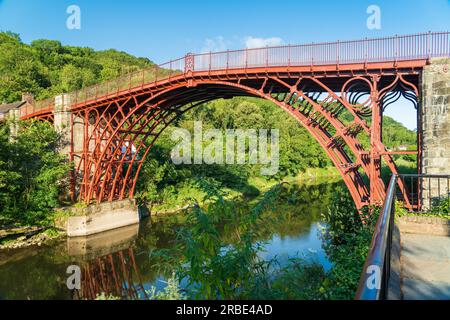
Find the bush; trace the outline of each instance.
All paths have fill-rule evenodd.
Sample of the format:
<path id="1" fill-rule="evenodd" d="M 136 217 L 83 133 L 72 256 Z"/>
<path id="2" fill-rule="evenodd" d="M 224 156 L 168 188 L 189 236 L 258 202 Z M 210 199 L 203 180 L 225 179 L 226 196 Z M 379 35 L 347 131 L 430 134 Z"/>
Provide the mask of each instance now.
<path id="1" fill-rule="evenodd" d="M 0 138 L 0 214 L 3 220 L 21 224 L 47 225 L 52 222 L 53 209 L 61 204 L 60 195 L 64 195 L 67 191 L 70 166 L 65 157 L 57 152 L 61 145 L 61 139 L 50 123 L 37 121 L 24 121 L 19 123 L 19 129 L 18 136 L 12 141 L 8 140 L 9 135 L 6 124 L 1 127 Z"/>
<path id="2" fill-rule="evenodd" d="M 341 189 L 337 189 L 335 195 L 335 199 L 332 206 L 324 216 L 324 220 L 327 224 L 327 228 L 324 234 L 324 248 L 333 266 L 327 275 L 320 290 L 324 299 L 343 299 L 348 300 L 354 298 L 362 271 L 368 252 L 374 229 L 378 216 L 379 208 L 374 207 L 366 208 L 359 214 L 354 205 L 346 190 Z"/>

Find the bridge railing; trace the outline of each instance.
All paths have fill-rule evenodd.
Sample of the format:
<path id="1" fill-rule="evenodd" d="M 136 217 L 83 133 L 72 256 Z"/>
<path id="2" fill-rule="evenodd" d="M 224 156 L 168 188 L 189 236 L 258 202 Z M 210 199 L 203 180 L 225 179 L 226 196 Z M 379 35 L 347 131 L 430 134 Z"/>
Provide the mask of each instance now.
<path id="1" fill-rule="evenodd" d="M 115 79 L 79 90 L 70 94 L 70 101 L 73 106 L 88 101 L 96 100 L 100 98 L 107 98 L 125 92 L 138 89 L 150 84 L 155 83 L 161 80 L 168 79 L 184 72 L 185 64 L 185 57 L 179 59 L 170 61 L 160 65 L 155 65 L 151 68 L 145 69 L 130 73 Z"/>
<path id="2" fill-rule="evenodd" d="M 423 213 L 431 213 L 443 215 L 450 215 L 450 175 L 426 174 L 402 174 L 398 177 L 402 180 L 405 187 L 405 191 L 412 206 L 412 210 L 419 215 Z M 399 206 L 401 206 L 403 201 L 403 195 L 398 192 Z"/>
<path id="3" fill-rule="evenodd" d="M 237 69 L 258 68 L 282 66 L 292 67 L 299 66 L 336 65 L 354 63 L 360 63 L 425 59 L 436 57 L 450 57 L 450 32 L 445 32 L 430 33 L 348 41 L 343 41 L 270 47 L 195 54 L 188 54 L 184 57 L 159 65 L 155 65 L 147 69 L 134 72 L 106 82 L 88 87 L 69 94 L 70 104 L 74 106 L 90 101 L 111 96 L 165 80 L 183 73 Z M 23 116 L 28 115 L 44 110 L 54 110 L 54 101 L 48 100 L 38 101 L 32 110 L 28 108 L 23 110 Z"/>
<path id="4" fill-rule="evenodd" d="M 367 258 L 365 262 L 355 298 L 357 300 L 383 300 L 387 298 L 387 293 L 390 275 L 390 260 L 395 211 L 397 175 L 392 175 L 386 195 L 385 201 L 380 213 L 371 242 Z"/>
<path id="5" fill-rule="evenodd" d="M 52 98 L 48 98 L 43 100 L 37 101 L 33 105 L 31 104 L 27 104 L 20 108 L 20 117 L 24 117 L 28 116 L 45 112 L 52 112 L 54 109 L 55 102 L 55 98 L 53 96 Z"/>
<path id="6" fill-rule="evenodd" d="M 312 44 L 294 45 L 214 52 L 194 55 L 194 66 L 193 71 L 206 71 L 281 66 L 300 66 L 335 65 L 350 63 L 360 63 L 425 59 L 450 55 L 450 37 L 448 31 L 439 33 L 426 33 L 411 35 L 349 41 L 342 41 Z"/>

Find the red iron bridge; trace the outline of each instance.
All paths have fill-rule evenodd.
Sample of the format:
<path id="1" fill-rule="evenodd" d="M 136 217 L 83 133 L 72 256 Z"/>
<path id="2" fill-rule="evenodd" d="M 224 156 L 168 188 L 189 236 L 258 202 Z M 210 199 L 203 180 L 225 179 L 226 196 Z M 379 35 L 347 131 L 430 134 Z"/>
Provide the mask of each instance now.
<path id="1" fill-rule="evenodd" d="M 143 162 L 158 137 L 177 117 L 195 107 L 215 99 L 241 96 L 262 98 L 272 102 L 298 121 L 322 147 L 342 176 L 358 209 L 370 204 L 382 203 L 386 195 L 386 187 L 381 177 L 382 164 L 394 174 L 399 174 L 393 156 L 397 154 L 417 154 L 419 172 L 421 167 L 422 133 L 421 126 L 422 102 L 422 71 L 435 58 L 450 57 L 450 34 L 446 32 L 430 33 L 359 40 L 259 48 L 197 54 L 188 53 L 184 57 L 74 92 L 26 105 L 20 109 L 20 119 L 37 118 L 53 122 L 68 141 L 67 154 L 76 165 L 72 173 L 72 197 L 74 201 L 101 202 L 132 198 Z M 382 115 L 386 108 L 402 97 L 408 101 L 418 110 L 417 151 L 389 151 L 382 142 Z M 420 206 L 418 198 L 412 199 L 406 190 L 403 178 L 395 181 L 408 208 Z M 369 146 L 361 144 L 362 139 L 370 142 Z"/>

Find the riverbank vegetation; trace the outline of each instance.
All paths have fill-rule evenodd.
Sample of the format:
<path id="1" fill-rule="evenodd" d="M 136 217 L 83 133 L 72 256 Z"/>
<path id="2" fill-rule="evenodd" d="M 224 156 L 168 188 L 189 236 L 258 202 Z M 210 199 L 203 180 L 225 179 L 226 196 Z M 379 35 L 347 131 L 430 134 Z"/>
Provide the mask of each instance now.
<path id="1" fill-rule="evenodd" d="M 222 192 L 204 180 L 198 184 L 205 192 L 204 205 L 196 204 L 193 208 L 186 211 L 186 220 L 178 231 L 176 245 L 170 249 L 152 251 L 152 258 L 159 261 L 159 268 L 166 268 L 169 275 L 175 268 L 176 272 L 170 279 L 171 287 L 157 299 L 168 299 L 167 291 L 177 295 L 182 294 L 189 299 L 353 299 L 368 249 L 377 215 L 367 216 L 362 224 L 347 191 L 338 186 L 330 199 L 324 197 L 323 201 L 330 204 L 329 211 L 323 214 L 324 228 L 322 232 L 324 248 L 333 267 L 328 270 L 312 256 L 294 256 L 281 263 L 278 257 L 268 258 L 264 255 L 266 233 L 270 233 L 268 226 L 290 224 L 289 219 L 290 212 L 283 210 L 287 203 L 303 203 L 303 199 L 294 198 L 305 193 L 290 184 L 278 184 L 273 187 L 260 199 L 254 203 L 247 205 L 224 199 Z"/>
<path id="2" fill-rule="evenodd" d="M 49 225 L 55 208 L 61 205 L 63 198 L 68 186 L 68 176 L 70 165 L 65 157 L 59 154 L 60 138 L 51 124 L 38 121 L 19 122 L 18 132 L 16 137 L 10 139 L 7 125 L 0 126 L 0 225 L 32 225 L 36 226 Z"/>

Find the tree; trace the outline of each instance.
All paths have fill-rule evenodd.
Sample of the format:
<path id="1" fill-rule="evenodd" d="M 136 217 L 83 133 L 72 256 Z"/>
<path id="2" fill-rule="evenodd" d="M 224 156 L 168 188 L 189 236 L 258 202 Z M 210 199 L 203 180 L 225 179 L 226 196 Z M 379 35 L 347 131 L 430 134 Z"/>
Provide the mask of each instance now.
<path id="1" fill-rule="evenodd" d="M 122 74 L 150 67 L 154 64 L 148 58 L 138 58 L 123 52 L 114 50 L 96 51 L 90 48 L 86 48 L 62 45 L 59 41 L 41 39 L 33 41 L 30 45 L 22 43 L 19 35 L 9 32 L 0 32 L 0 101 L 12 102 L 20 100 L 22 92 L 29 92 L 34 94 L 37 99 L 47 98 L 61 93 L 75 90 L 107 80 L 115 79 Z"/>
<path id="2" fill-rule="evenodd" d="M 60 138 L 51 124 L 38 121 L 25 121 L 19 123 L 19 133 L 15 140 L 8 142 L 8 133 L 5 125 L 1 126 L 0 139 L 0 210 L 3 220 L 8 220 L 23 224 L 47 224 L 54 208 L 61 204 L 60 197 L 67 192 L 69 165 L 64 156 L 59 154 Z"/>

